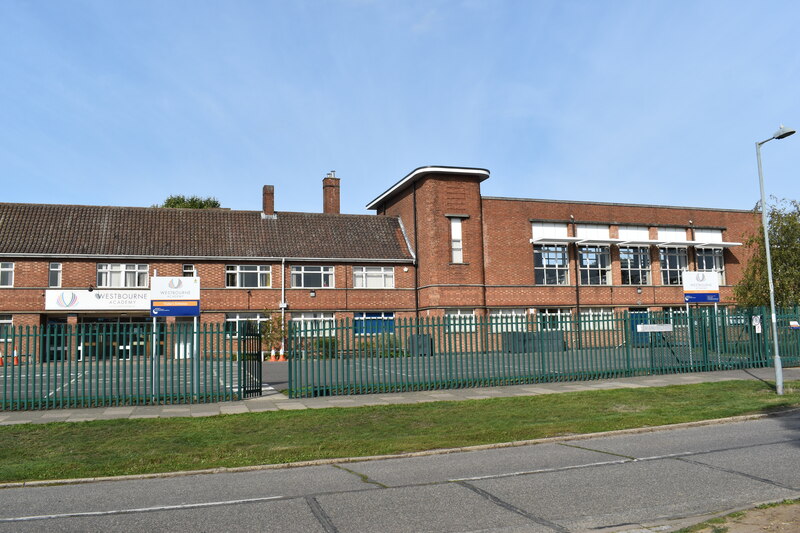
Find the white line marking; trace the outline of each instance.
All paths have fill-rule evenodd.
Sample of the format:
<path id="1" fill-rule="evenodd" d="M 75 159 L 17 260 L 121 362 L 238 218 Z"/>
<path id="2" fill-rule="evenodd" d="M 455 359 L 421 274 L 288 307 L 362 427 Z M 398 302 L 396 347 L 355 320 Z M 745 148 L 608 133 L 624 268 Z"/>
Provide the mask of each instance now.
<path id="1" fill-rule="evenodd" d="M 223 501 L 189 504 L 185 504 L 140 508 L 99 511 L 80 512 L 46 515 L 29 516 L 6 518 L 0 518 L 0 523 L 45 520 L 65 518 L 105 516 L 112 515 L 128 514 L 190 509 L 205 508 L 238 504 L 263 502 L 283 498 L 283 496 L 266 497 Z"/>
<path id="2" fill-rule="evenodd" d="M 490 475 L 466 478 L 450 479 L 449 482 L 470 481 L 475 481 L 500 478 L 543 473 L 551 473 L 598 466 L 602 466 L 622 464 L 636 462 L 636 459 L 622 459 L 622 460 L 599 462 L 572 466 L 542 469 Z"/>

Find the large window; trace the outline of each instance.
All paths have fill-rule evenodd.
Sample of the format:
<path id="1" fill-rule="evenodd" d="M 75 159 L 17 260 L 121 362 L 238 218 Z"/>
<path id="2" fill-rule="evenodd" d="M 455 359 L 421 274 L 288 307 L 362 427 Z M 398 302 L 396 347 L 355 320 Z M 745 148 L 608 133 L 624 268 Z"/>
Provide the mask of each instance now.
<path id="1" fill-rule="evenodd" d="M 0 265 L 0 287 L 13 287 L 14 269 L 14 262 L 2 262 Z"/>
<path id="2" fill-rule="evenodd" d="M 724 276 L 725 272 L 724 267 L 724 261 L 723 250 L 719 248 L 697 248 L 696 251 L 697 267 L 697 271 L 717 272 L 719 276 L 719 283 L 720 285 L 724 284 Z"/>
<path id="3" fill-rule="evenodd" d="M 450 218 L 451 230 L 451 263 L 463 263 L 463 248 L 462 225 L 462 218 Z"/>
<path id="4" fill-rule="evenodd" d="M 476 321 L 474 311 L 473 309 L 457 309 L 453 310 L 445 310 L 445 321 L 447 325 L 447 332 L 473 332 L 476 328 Z"/>
<path id="5" fill-rule="evenodd" d="M 660 247 L 660 257 L 662 280 L 662 285 L 682 285 L 682 274 L 687 268 L 687 250 L 683 247 Z"/>
<path id="6" fill-rule="evenodd" d="M 568 257 L 567 246 L 558 244 L 554 245 L 534 245 L 534 263 L 535 285 L 566 285 L 569 283 L 568 278 L 569 262 Z"/>
<path id="7" fill-rule="evenodd" d="M 610 260 L 610 252 L 608 246 L 582 246 L 578 247 L 579 255 L 580 284 L 584 285 L 607 285 L 611 283 Z"/>
<path id="8" fill-rule="evenodd" d="M 620 256 L 621 276 L 623 285 L 649 285 L 651 282 L 650 271 L 650 247 L 629 246 L 631 247 L 622 246 L 619 248 Z"/>
<path id="9" fill-rule="evenodd" d="M 357 335 L 364 335 L 393 334 L 395 329 L 394 312 L 360 312 L 354 314 L 354 333 Z"/>
<path id="10" fill-rule="evenodd" d="M 581 321 L 581 326 L 583 330 L 590 330 L 594 331 L 599 330 L 614 330 L 614 314 L 612 308 L 583 308 L 580 315 Z"/>
<path id="11" fill-rule="evenodd" d="M 291 266 L 292 288 L 334 288 L 334 266 Z"/>
<path id="12" fill-rule="evenodd" d="M 148 288 L 148 281 L 149 265 L 145 264 L 119 264 L 97 263 L 97 286 L 107 288 Z"/>
<path id="13" fill-rule="evenodd" d="M 539 331 L 565 331 L 570 330 L 571 314 L 570 309 L 548 308 L 537 310 L 537 323 Z"/>
<path id="14" fill-rule="evenodd" d="M 291 320 L 297 329 L 294 330 L 302 336 L 333 336 L 335 332 L 335 326 L 334 313 L 330 312 L 304 312 L 306 313 L 293 314 Z"/>
<path id="15" fill-rule="evenodd" d="M 62 263 L 49 263 L 48 282 L 48 287 L 61 287 L 62 281 Z"/>
<path id="16" fill-rule="evenodd" d="M 489 318 L 492 333 L 527 331 L 526 316 L 526 309 L 495 309 L 490 311 Z"/>
<path id="17" fill-rule="evenodd" d="M 271 267 L 266 265 L 226 265 L 226 287 L 251 288 L 267 288 L 271 287 Z"/>
<path id="18" fill-rule="evenodd" d="M 269 320 L 270 318 L 259 313 L 227 313 L 225 320 L 225 330 L 227 334 L 233 337 L 238 337 L 240 332 L 243 332 L 245 327 L 249 324 L 261 326 L 260 324 Z"/>
<path id="19" fill-rule="evenodd" d="M 358 267 L 353 267 L 353 288 L 394 288 L 394 267 L 366 266 Z"/>

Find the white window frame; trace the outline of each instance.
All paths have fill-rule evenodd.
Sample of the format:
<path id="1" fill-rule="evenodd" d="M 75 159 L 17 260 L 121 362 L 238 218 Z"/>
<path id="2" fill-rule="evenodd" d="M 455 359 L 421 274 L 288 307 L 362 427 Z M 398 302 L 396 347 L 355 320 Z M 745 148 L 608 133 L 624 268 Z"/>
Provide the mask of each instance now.
<path id="1" fill-rule="evenodd" d="M 451 246 L 451 263 L 462 264 L 464 263 L 463 250 L 463 223 L 462 225 L 463 218 L 457 217 L 451 217 L 450 220 Z"/>
<path id="2" fill-rule="evenodd" d="M 570 308 L 538 308 L 536 311 L 536 320 L 539 331 L 569 331 L 571 328 L 572 313 Z M 555 316 L 557 327 L 551 327 L 553 323 L 551 320 Z"/>
<path id="3" fill-rule="evenodd" d="M 225 318 L 227 336 L 231 338 L 237 338 L 239 337 L 238 333 L 240 330 L 239 324 L 250 322 L 255 323 L 259 325 L 270 320 L 269 316 L 262 315 L 261 313 L 245 312 L 239 312 L 235 313 L 226 313 Z M 235 323 L 236 326 L 232 333 L 227 327 L 230 323 Z"/>
<path id="4" fill-rule="evenodd" d="M 534 281 L 536 285 L 547 286 L 564 286 L 570 284 L 569 275 L 569 253 L 567 244 L 538 244 L 534 246 Z M 556 283 L 548 283 L 548 279 L 554 277 Z"/>
<path id="5" fill-rule="evenodd" d="M 605 307 L 591 308 L 581 308 L 580 316 L 581 320 L 581 329 L 587 331 L 613 330 L 615 326 L 615 316 L 613 308 Z"/>
<path id="6" fill-rule="evenodd" d="M 300 326 L 299 329 L 295 329 L 299 336 L 306 337 L 312 336 L 317 337 L 330 337 L 334 335 L 336 325 L 334 312 L 304 312 L 302 313 L 293 313 L 291 317 L 291 322 Z"/>
<path id="7" fill-rule="evenodd" d="M 620 259 L 621 281 L 622 285 L 636 286 L 637 285 L 651 285 L 652 279 L 652 272 L 650 250 L 650 246 L 619 246 Z M 632 275 L 639 275 L 639 282 L 632 282 Z"/>
<path id="8" fill-rule="evenodd" d="M 335 288 L 335 270 L 334 266 L 313 265 L 292 265 L 291 271 L 292 288 L 323 289 L 331 289 Z M 320 285 L 313 285 L 307 284 L 307 277 L 316 276 L 318 274 L 320 278 Z"/>
<path id="9" fill-rule="evenodd" d="M 0 315 L 0 339 L 7 340 L 11 339 L 11 335 L 9 335 L 9 331 L 13 329 L 13 319 L 12 315 L 8 314 Z"/>
<path id="10" fill-rule="evenodd" d="M 0 287 L 14 287 L 14 269 L 15 263 L 11 262 L 0 262 Z"/>
<path id="11" fill-rule="evenodd" d="M 476 329 L 476 318 L 474 309 L 450 309 L 445 311 L 446 332 L 451 333 L 455 333 L 474 332 Z"/>
<path id="12" fill-rule="evenodd" d="M 525 309 L 511 308 L 507 309 L 493 309 L 489 311 L 490 330 L 492 333 L 513 332 L 522 332 L 527 331 L 527 325 L 526 318 L 527 314 Z"/>
<path id="13" fill-rule="evenodd" d="M 706 247 L 695 249 L 696 257 L 697 271 L 712 272 L 717 272 L 719 276 L 719 285 L 725 285 L 725 272 L 724 251 L 722 248 Z M 713 264 L 709 269 L 707 264 L 709 258 Z M 701 258 L 703 256 L 703 267 L 700 266 Z"/>
<path id="14" fill-rule="evenodd" d="M 182 277 L 197 277 L 197 270 L 195 264 L 182 264 Z"/>
<path id="15" fill-rule="evenodd" d="M 97 287 L 102 288 L 147 288 L 149 285 L 149 264 L 121 263 L 97 263 Z M 132 278 L 132 282 L 128 281 Z M 115 278 L 118 278 L 115 283 Z"/>
<path id="16" fill-rule="evenodd" d="M 611 261 L 610 246 L 598 245 L 580 245 L 578 248 L 578 255 L 580 279 L 580 284 L 586 286 L 602 286 L 611 284 Z M 594 277 L 597 281 L 592 281 Z"/>
<path id="17" fill-rule="evenodd" d="M 62 263 L 58 262 L 50 262 L 48 270 L 48 287 L 54 288 L 58 288 L 62 286 Z M 55 275 L 55 281 L 53 278 Z"/>
<path id="18" fill-rule="evenodd" d="M 226 288 L 245 288 L 249 289 L 256 288 L 271 288 L 271 266 L 267 265 L 247 265 L 238 264 L 234 265 L 226 265 L 226 269 L 225 284 Z M 251 276 L 255 273 L 257 281 L 255 285 L 244 285 L 245 276 Z"/>
<path id="19" fill-rule="evenodd" d="M 688 268 L 688 255 L 686 247 L 659 247 L 659 254 L 662 286 L 682 286 L 682 275 Z M 677 260 L 677 265 L 669 265 L 671 258 Z M 676 282 L 672 282 L 674 274 L 677 274 Z"/>
<path id="20" fill-rule="evenodd" d="M 353 288 L 362 289 L 374 289 L 395 288 L 394 277 L 394 267 L 388 266 L 353 266 Z M 370 285 L 376 281 L 379 285 Z"/>

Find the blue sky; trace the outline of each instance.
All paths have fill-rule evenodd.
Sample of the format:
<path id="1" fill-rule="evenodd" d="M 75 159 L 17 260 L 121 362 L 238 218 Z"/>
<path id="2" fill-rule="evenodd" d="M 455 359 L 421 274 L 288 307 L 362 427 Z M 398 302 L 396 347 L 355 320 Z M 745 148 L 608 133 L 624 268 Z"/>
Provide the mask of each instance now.
<path id="1" fill-rule="evenodd" d="M 277 211 L 321 211 L 321 179 L 332 169 L 342 181 L 342 212 L 363 214 L 367 203 L 416 167 L 431 165 L 472 166 L 491 170 L 483 195 L 752 209 L 759 197 L 754 142 L 769 138 L 781 123 L 800 129 L 800 55 L 796 41 L 800 4 L 795 1 L 599 1 L 467 0 L 153 1 L 0 1 L 0 173 L 3 185 L 0 201 L 149 206 L 174 193 L 213 196 L 232 209 L 261 209 L 261 185 L 275 185 Z M 767 194 L 799 199 L 800 134 L 762 147 Z"/>

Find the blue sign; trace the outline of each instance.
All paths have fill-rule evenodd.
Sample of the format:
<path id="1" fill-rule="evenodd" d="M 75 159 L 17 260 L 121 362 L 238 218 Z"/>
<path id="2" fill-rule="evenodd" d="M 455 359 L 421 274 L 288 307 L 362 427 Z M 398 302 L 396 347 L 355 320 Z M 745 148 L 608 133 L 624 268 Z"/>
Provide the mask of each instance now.
<path id="1" fill-rule="evenodd" d="M 200 300 L 151 300 L 151 316 L 155 317 L 166 316 L 200 316 Z"/>
<path id="2" fill-rule="evenodd" d="M 719 292 L 710 292 L 706 293 L 696 292 L 684 293 L 684 299 L 685 303 L 699 303 L 720 302 L 720 296 Z"/>

